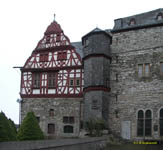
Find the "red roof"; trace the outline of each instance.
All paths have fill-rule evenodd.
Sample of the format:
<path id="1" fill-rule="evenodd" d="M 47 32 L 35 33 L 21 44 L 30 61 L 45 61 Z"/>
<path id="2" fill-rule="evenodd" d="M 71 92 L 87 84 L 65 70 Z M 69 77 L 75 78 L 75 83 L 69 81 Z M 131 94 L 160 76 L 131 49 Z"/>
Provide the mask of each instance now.
<path id="1" fill-rule="evenodd" d="M 46 35 L 49 34 L 55 33 L 59 33 L 63 32 L 63 31 L 60 26 L 56 21 L 53 21 L 48 27 L 45 33 Z"/>

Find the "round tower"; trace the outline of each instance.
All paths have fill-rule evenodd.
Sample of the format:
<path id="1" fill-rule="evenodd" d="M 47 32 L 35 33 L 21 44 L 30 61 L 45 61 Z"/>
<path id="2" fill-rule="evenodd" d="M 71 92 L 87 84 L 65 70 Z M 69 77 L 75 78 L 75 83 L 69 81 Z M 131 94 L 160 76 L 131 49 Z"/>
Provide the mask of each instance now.
<path id="1" fill-rule="evenodd" d="M 111 53 L 110 46 L 112 39 L 112 38 L 109 34 L 104 31 L 97 28 L 94 30 L 82 37 L 83 50 L 84 54 L 83 60 L 84 66 L 84 91 L 83 89 L 84 95 L 84 121 L 87 121 L 92 118 L 97 119 L 102 119 L 107 120 L 108 116 L 108 104 L 109 100 L 110 84 L 110 71 Z"/>

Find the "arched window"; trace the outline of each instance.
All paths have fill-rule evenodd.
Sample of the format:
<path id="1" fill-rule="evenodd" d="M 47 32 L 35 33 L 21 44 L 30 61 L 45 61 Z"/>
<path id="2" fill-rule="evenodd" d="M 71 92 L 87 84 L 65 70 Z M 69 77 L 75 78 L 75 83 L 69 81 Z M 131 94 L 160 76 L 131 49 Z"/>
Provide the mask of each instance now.
<path id="1" fill-rule="evenodd" d="M 65 126 L 64 127 L 64 133 L 73 133 L 73 126 L 67 125 Z"/>
<path id="2" fill-rule="evenodd" d="M 144 114 L 143 110 L 139 110 L 138 113 L 137 127 L 137 136 L 143 136 L 144 132 Z"/>
<path id="3" fill-rule="evenodd" d="M 151 110 L 146 110 L 145 112 L 145 116 L 143 110 L 139 110 L 138 112 L 137 125 L 137 136 L 151 136 L 152 126 L 152 115 Z"/>
<path id="4" fill-rule="evenodd" d="M 160 136 L 163 136 L 163 107 L 160 111 L 159 116 L 159 120 L 160 132 Z"/>
<path id="5" fill-rule="evenodd" d="M 159 13 L 156 18 L 158 21 L 163 20 L 163 13 Z"/>
<path id="6" fill-rule="evenodd" d="M 151 136 L 152 122 L 151 114 L 151 110 L 147 110 L 145 113 L 145 136 Z"/>
<path id="7" fill-rule="evenodd" d="M 137 24 L 136 23 L 135 19 L 133 18 L 132 18 L 129 23 L 130 26 Z"/>

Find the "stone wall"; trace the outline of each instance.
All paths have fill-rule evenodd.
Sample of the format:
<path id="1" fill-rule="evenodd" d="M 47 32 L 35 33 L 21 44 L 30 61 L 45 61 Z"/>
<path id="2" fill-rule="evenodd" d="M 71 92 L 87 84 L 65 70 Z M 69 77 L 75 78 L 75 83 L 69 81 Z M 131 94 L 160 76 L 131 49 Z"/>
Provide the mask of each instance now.
<path id="1" fill-rule="evenodd" d="M 101 138 L 92 138 L 74 139 L 64 139 L 50 140 L 36 141 L 32 141 L 14 142 L 1 142 L 0 145 L 0 149 L 3 150 L 104 150 L 104 149 L 106 146 L 107 139 L 103 137 Z"/>
<path id="2" fill-rule="evenodd" d="M 83 109 L 81 103 L 83 99 L 81 98 L 25 98 L 27 99 L 23 99 L 23 101 L 21 104 L 21 114 L 22 118 L 21 119 L 22 121 L 27 113 L 28 112 L 32 111 L 35 113 L 36 117 L 39 117 L 40 119 L 39 124 L 42 130 L 46 136 L 54 137 L 58 136 L 65 137 L 75 136 L 75 137 L 79 135 L 80 125 L 80 121 L 82 120 L 81 116 L 82 110 Z M 74 123 L 63 123 L 63 117 L 65 116 L 69 116 L 74 117 Z M 48 128 L 48 124 L 52 124 L 51 123 L 55 124 L 55 133 L 53 134 L 48 134 L 47 132 Z M 65 125 L 69 125 L 73 126 L 73 133 L 64 133 L 63 129 Z M 54 109 L 54 116 L 50 116 L 49 114 L 49 110 L 51 109 Z"/>
<path id="3" fill-rule="evenodd" d="M 150 109 L 152 112 L 152 137 L 148 138 L 159 139 L 159 130 L 154 134 L 153 128 L 154 124 L 159 126 L 159 112 L 160 108 L 163 108 L 163 77 L 160 73 L 160 62 L 163 61 L 163 27 L 154 27 L 152 28 L 140 29 L 132 31 L 115 33 L 113 35 L 112 53 L 113 57 L 111 67 L 111 91 L 112 89 L 111 99 L 109 105 L 109 122 L 111 122 L 110 127 L 112 130 L 118 134 L 122 134 L 122 125 L 125 120 L 130 122 L 129 132 L 131 133 L 131 139 L 137 138 L 137 113 L 140 109 L 144 110 Z M 138 64 L 145 64 L 150 63 L 150 72 L 149 77 L 145 77 L 139 78 L 138 75 Z M 118 74 L 118 80 L 116 80 L 116 74 Z"/>

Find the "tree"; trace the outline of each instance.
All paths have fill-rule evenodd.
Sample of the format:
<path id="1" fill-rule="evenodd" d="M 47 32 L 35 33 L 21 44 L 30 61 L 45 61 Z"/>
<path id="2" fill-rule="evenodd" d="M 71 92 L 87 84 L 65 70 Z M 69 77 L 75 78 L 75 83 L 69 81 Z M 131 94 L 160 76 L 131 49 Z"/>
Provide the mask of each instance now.
<path id="1" fill-rule="evenodd" d="M 14 130 L 15 130 L 14 127 L 15 129 L 15 125 L 12 120 L 8 120 L 8 119 L 2 111 L 0 114 L 0 141 L 15 141 L 16 139 L 16 134 Z"/>
<path id="2" fill-rule="evenodd" d="M 14 139 L 12 140 L 16 140 L 17 132 L 16 127 L 14 123 L 11 119 L 8 120 L 11 130 L 11 140 Z"/>
<path id="3" fill-rule="evenodd" d="M 17 139 L 21 141 L 24 140 L 37 140 L 44 139 L 44 137 L 43 133 L 40 128 L 37 120 L 33 112 L 28 112 L 21 125 L 17 135 Z"/>

